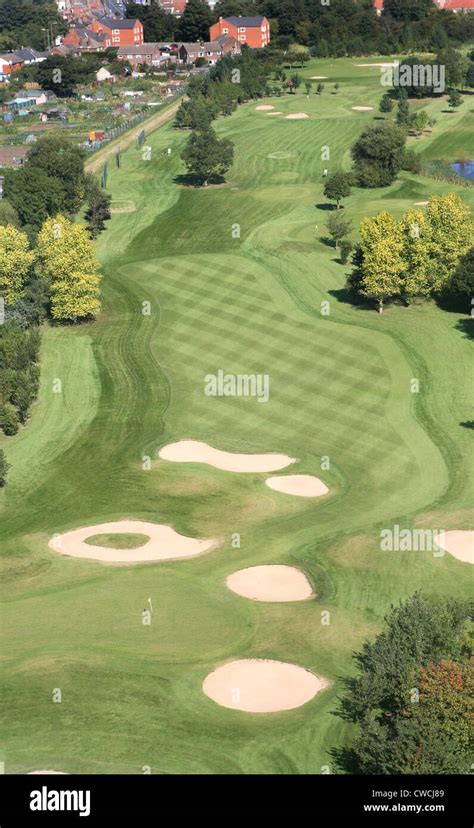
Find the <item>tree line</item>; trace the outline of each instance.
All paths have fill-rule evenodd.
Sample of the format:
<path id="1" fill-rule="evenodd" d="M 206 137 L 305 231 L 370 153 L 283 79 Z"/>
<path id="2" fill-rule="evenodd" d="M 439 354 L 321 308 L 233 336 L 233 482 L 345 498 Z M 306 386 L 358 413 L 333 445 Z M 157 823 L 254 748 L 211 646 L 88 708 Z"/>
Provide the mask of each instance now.
<path id="1" fill-rule="evenodd" d="M 364 218 L 360 226 L 361 241 L 354 256 L 354 269 L 349 278 L 348 286 L 360 296 L 376 301 L 381 312 L 385 301 L 398 299 L 409 305 L 417 297 L 438 297 L 449 294 L 459 297 L 468 307 L 474 287 L 473 249 L 474 227 L 469 206 L 455 193 L 432 197 L 425 209 L 409 209 L 398 220 L 387 211 L 382 211 L 372 218 Z"/>
<path id="2" fill-rule="evenodd" d="M 84 173 L 84 152 L 62 136 L 50 136 L 42 139 L 32 148 L 21 170 L 4 170 L 5 197 L 0 201 L 0 297 L 3 322 L 0 326 L 0 427 L 7 436 L 13 436 L 27 420 L 30 407 L 37 395 L 39 379 L 40 326 L 47 317 L 54 323 L 70 323 L 95 317 L 100 310 L 100 276 L 92 239 L 104 228 L 104 221 L 111 216 L 108 209 L 110 197 L 103 192 L 94 177 Z M 5 456 L 0 452 L 0 486 L 5 484 L 8 466 Z M 85 225 L 70 220 L 81 208 L 85 208 Z"/>
<path id="3" fill-rule="evenodd" d="M 338 715 L 357 726 L 357 733 L 353 742 L 342 749 L 332 751 L 343 772 L 367 774 L 470 774 L 473 744 L 474 688 L 474 662 L 472 650 L 472 620 L 469 603 L 450 599 L 435 601 L 418 592 L 399 606 L 392 609 L 386 618 L 384 628 L 372 643 L 367 642 L 354 658 L 357 669 L 356 676 L 345 679 Z"/>

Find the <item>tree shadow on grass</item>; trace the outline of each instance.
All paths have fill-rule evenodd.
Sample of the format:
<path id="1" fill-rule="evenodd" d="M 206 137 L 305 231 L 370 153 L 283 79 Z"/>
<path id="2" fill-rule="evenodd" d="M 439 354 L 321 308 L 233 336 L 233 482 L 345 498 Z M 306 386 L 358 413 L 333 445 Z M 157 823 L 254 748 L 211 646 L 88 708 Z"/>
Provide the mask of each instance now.
<path id="1" fill-rule="evenodd" d="M 190 173 L 179 174 L 174 177 L 173 182 L 178 185 L 191 187 L 204 188 L 204 179 L 200 176 Z M 223 176 L 215 175 L 210 175 L 207 180 L 207 186 L 216 185 L 221 185 L 225 183 L 225 179 Z"/>
<path id="2" fill-rule="evenodd" d="M 326 211 L 332 211 L 337 210 L 337 208 L 336 204 L 333 204 L 326 202 L 324 203 L 315 204 L 315 209 Z"/>
<path id="3" fill-rule="evenodd" d="M 328 291 L 329 295 L 335 298 L 339 302 L 350 305 L 357 310 L 369 310 L 374 311 L 374 303 L 369 301 L 363 297 L 359 296 L 353 289 L 346 287 L 343 288 L 330 290 Z"/>
<path id="4" fill-rule="evenodd" d="M 472 421 L 463 421 L 459 423 L 460 426 L 467 429 L 473 429 L 474 431 L 474 420 L 470 420 Z"/>
<path id="5" fill-rule="evenodd" d="M 474 319 L 470 318 L 461 319 L 456 323 L 455 328 L 463 333 L 467 339 L 474 339 Z"/>

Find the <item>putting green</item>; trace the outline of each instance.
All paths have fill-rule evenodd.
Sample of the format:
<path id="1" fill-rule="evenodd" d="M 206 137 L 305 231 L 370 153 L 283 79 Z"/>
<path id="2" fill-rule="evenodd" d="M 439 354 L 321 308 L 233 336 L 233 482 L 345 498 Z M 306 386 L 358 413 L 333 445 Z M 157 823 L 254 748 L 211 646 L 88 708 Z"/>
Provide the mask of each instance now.
<path id="1" fill-rule="evenodd" d="M 472 470 L 468 429 L 459 424 L 473 419 L 467 318 L 428 303 L 388 308 L 383 315 L 349 304 L 343 287 L 350 268 L 340 265 L 336 251 L 324 243 L 326 212 L 322 172 L 350 165 L 350 146 L 365 127 L 374 122 L 382 93 L 378 71 L 335 59 L 309 62 L 302 75 L 327 75 L 341 86 L 337 95 L 299 92 L 263 101 L 284 113 L 278 118 L 263 117 L 251 102 L 215 125 L 219 135 L 235 141 L 235 162 L 224 185 L 203 190 L 175 184 L 183 169 L 178 155 L 187 136 L 167 125 L 146 138 L 153 151 L 147 163 L 133 146 L 122 155 L 122 167 L 109 169 L 108 189 L 114 198 L 134 202 L 136 212 L 114 216 L 97 242 L 103 268 L 104 313 L 94 324 L 44 330 L 40 393 L 30 424 L 14 438 L 0 440 L 12 465 L 8 486 L 0 494 L 3 581 L 7 599 L 2 610 L 3 700 L 8 712 L 3 741 L 6 774 L 50 767 L 69 772 L 140 773 L 145 763 L 156 773 L 307 773 L 338 772 L 331 752 L 349 740 L 352 727 L 335 715 L 341 676 L 353 671 L 352 652 L 377 633 L 389 608 L 420 588 L 432 595 L 466 597 L 471 586 L 471 568 L 449 554 L 380 551 L 380 530 L 395 525 L 446 530 L 469 529 Z M 123 520 L 128 514 L 143 522 L 163 524 L 190 538 L 219 538 L 219 547 L 202 556 L 146 566 L 104 567 L 95 562 L 52 553 L 48 540 L 73 529 Z M 201 690 L 206 677 L 224 663 L 261 659 L 297 665 L 328 681 L 328 687 L 301 707 L 267 716 L 232 710 L 210 701 Z M 283 454 L 299 460 L 290 471 L 323 479 L 331 494 L 321 498 L 290 497 L 269 489 L 262 474 L 226 472 L 206 464 L 162 462 L 157 454 L 163 445 L 193 439 L 235 454 Z M 247 601 L 227 588 L 225 579 L 237 570 L 275 564 L 292 566 L 306 573 L 316 596 L 306 602 Z M 343 203 L 354 224 L 384 208 L 396 214 L 453 186 L 404 172 L 390 189 L 353 192 Z M 264 405 L 254 398 L 205 396 L 205 376 L 221 369 L 230 374 L 269 374 L 270 396 Z M 466 102 L 454 116 L 438 111 L 443 102 L 429 102 L 425 108 L 438 119 L 432 134 L 416 142 L 417 153 L 448 142 L 448 127 L 457 126 L 474 158 Z M 311 117 L 290 123 L 283 117 L 303 110 Z M 52 687 L 62 689 L 62 704 L 51 703 Z M 459 187 L 459 193 L 473 204 L 473 191 Z M 55 378 L 62 378 L 62 394 L 52 393 Z M 420 393 L 411 394 L 412 378 L 420 379 Z M 374 112 L 351 111 L 357 105 L 374 106 Z M 321 159 L 322 146 L 330 147 L 330 162 Z M 150 610 L 150 624 L 143 624 L 143 609 Z"/>

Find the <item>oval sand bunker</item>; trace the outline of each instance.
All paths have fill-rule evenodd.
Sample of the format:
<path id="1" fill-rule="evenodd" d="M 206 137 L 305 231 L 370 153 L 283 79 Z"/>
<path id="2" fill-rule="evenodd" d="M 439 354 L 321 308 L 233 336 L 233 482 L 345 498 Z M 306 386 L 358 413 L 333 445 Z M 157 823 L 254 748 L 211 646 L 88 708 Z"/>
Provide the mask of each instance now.
<path id="1" fill-rule="evenodd" d="M 203 442 L 191 440 L 185 440 L 169 444 L 160 449 L 159 454 L 160 458 L 174 462 L 190 462 L 206 464 L 225 471 L 253 473 L 251 472 L 267 472 L 281 469 L 295 462 L 295 459 L 283 454 L 241 454 L 218 450 Z"/>
<path id="2" fill-rule="evenodd" d="M 296 665 L 272 660 L 254 659 L 245 659 L 231 662 L 219 667 L 207 676 L 202 685 L 203 692 L 217 704 L 232 709 L 257 713 L 275 712 L 297 708 L 307 703 L 319 692 L 327 687 L 327 682 L 304 668 Z"/>
<path id="3" fill-rule="evenodd" d="M 474 531 L 470 530 L 451 530 L 442 532 L 435 537 L 435 542 L 437 546 L 447 551 L 457 559 L 474 565 Z"/>
<path id="4" fill-rule="evenodd" d="M 350 109 L 357 111 L 369 111 L 373 110 L 373 107 L 367 106 L 354 106 Z"/>
<path id="5" fill-rule="evenodd" d="M 37 770 L 35 771 L 29 772 L 28 775 L 69 775 L 65 772 L 64 772 L 53 770 Z"/>
<path id="6" fill-rule="evenodd" d="M 309 115 L 307 113 L 303 112 L 300 112 L 291 114 L 285 116 L 285 119 L 293 120 L 308 119 Z"/>
<path id="7" fill-rule="evenodd" d="M 310 475 L 300 474 L 302 475 L 294 475 L 280 476 L 268 478 L 265 482 L 267 486 L 276 491 L 286 494 L 304 497 L 318 497 L 327 493 L 329 489 L 320 479 Z"/>
<path id="8" fill-rule="evenodd" d="M 190 558 L 208 551 L 217 545 L 217 541 L 212 539 L 196 539 L 181 535 L 170 526 L 139 521 L 125 520 L 116 522 L 106 523 L 74 530 L 54 537 L 49 543 L 49 547 L 55 551 L 68 556 L 99 561 L 112 564 L 135 564 L 169 559 Z M 85 543 L 86 538 L 95 535 L 117 533 L 146 534 L 150 540 L 139 548 L 119 549 L 102 547 Z"/>
<path id="9" fill-rule="evenodd" d="M 258 105 L 260 106 L 256 106 L 255 109 L 261 111 L 272 110 L 276 108 L 272 105 Z"/>
<path id="10" fill-rule="evenodd" d="M 312 596 L 312 588 L 305 575 L 298 569 L 290 566 L 280 565 L 263 565 L 243 569 L 235 572 L 227 577 L 226 584 L 232 591 L 246 598 L 264 602 L 286 602 L 306 600 Z"/>

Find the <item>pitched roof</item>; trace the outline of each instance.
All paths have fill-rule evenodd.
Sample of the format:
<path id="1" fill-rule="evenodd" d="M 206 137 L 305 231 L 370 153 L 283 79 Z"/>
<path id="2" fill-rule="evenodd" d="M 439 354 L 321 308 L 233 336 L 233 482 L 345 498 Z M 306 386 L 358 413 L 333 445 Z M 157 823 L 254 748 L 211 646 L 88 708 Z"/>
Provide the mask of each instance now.
<path id="1" fill-rule="evenodd" d="M 111 29 L 132 29 L 135 27 L 136 23 L 141 22 L 137 19 L 125 19 L 106 17 L 100 17 L 97 22 Z"/>
<path id="2" fill-rule="evenodd" d="M 0 58 L 9 63 L 14 64 L 23 63 L 24 59 L 19 56 L 18 53 L 9 53 L 5 52 L 0 54 Z"/>
<path id="3" fill-rule="evenodd" d="M 261 28 L 260 27 L 264 19 L 263 16 L 250 17 L 231 16 L 223 18 L 227 21 L 231 23 L 236 26 L 255 27 Z"/>
<path id="4" fill-rule="evenodd" d="M 187 52 L 191 54 L 206 51 L 218 52 L 222 51 L 222 45 L 217 41 L 213 41 L 211 42 L 180 43 L 180 46 L 185 48 Z"/>
<path id="5" fill-rule="evenodd" d="M 447 10 L 474 10 L 474 0 L 447 0 L 443 8 Z"/>
<path id="6" fill-rule="evenodd" d="M 143 55 L 152 54 L 156 51 L 159 51 L 159 47 L 158 43 L 154 42 L 148 42 L 141 45 L 131 45 L 119 46 L 117 53 L 118 56 L 135 55 Z"/>

